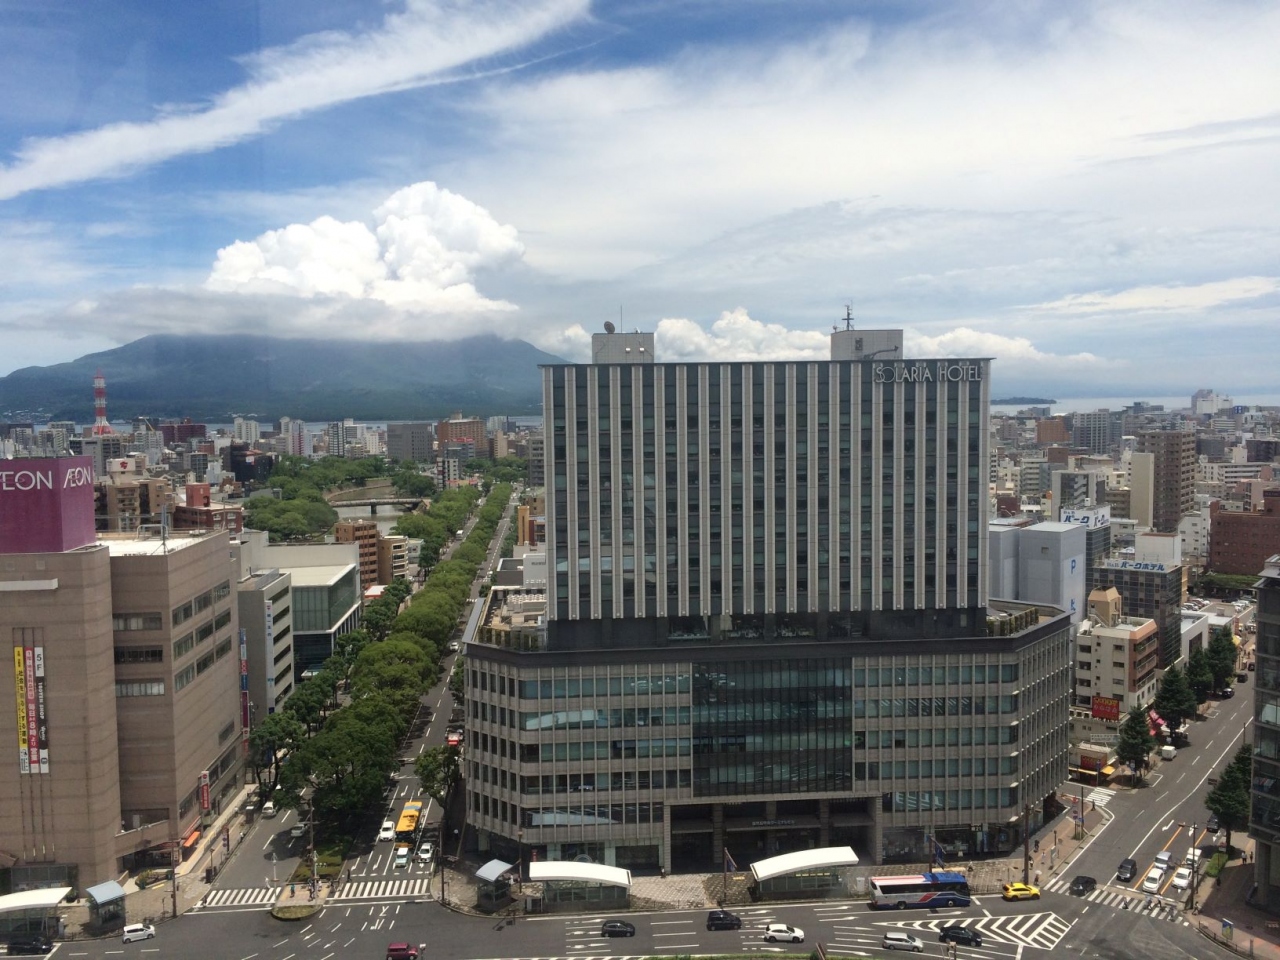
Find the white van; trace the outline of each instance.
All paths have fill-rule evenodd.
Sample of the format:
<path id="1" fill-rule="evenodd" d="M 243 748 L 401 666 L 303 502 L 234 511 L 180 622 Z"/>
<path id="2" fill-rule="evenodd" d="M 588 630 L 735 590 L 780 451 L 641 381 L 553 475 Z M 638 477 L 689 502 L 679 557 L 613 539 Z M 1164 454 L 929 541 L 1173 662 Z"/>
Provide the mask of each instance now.
<path id="1" fill-rule="evenodd" d="M 122 933 L 122 943 L 129 943 L 138 940 L 147 940 L 155 937 L 155 930 L 153 926 L 149 924 L 131 924 L 124 927 Z"/>
<path id="2" fill-rule="evenodd" d="M 1160 755 L 1162 759 L 1167 761 L 1175 758 L 1177 754 L 1176 748 L 1171 745 L 1165 745 L 1161 747 Z"/>
<path id="3" fill-rule="evenodd" d="M 274 802 L 268 801 L 263 804 L 261 815 L 265 818 L 275 818 L 277 811 Z"/>
<path id="4" fill-rule="evenodd" d="M 1199 848 L 1193 846 L 1189 848 L 1183 863 L 1189 867 L 1198 868 L 1202 861 L 1203 853 Z"/>
<path id="5" fill-rule="evenodd" d="M 904 932 L 891 931 L 884 934 L 882 941 L 882 949 L 889 950 L 904 950 L 923 953 L 923 943 L 919 938 Z"/>

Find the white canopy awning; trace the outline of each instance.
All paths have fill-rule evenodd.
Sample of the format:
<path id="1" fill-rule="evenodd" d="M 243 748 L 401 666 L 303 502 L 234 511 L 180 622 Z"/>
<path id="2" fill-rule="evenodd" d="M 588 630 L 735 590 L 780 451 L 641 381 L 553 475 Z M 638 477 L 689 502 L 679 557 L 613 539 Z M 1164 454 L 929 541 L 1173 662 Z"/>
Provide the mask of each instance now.
<path id="1" fill-rule="evenodd" d="M 67 897 L 73 888 L 65 886 L 24 891 L 0 897 L 0 914 L 24 910 L 50 909 L 56 906 Z"/>
<path id="2" fill-rule="evenodd" d="M 752 865 L 752 875 L 757 882 L 809 869 L 816 869 L 838 866 L 853 866 L 859 863 L 858 858 L 850 846 L 819 848 L 785 854 L 759 861 Z"/>
<path id="3" fill-rule="evenodd" d="M 630 870 L 595 863 L 574 861 L 538 861 L 529 863 L 529 877 L 531 881 L 548 881 L 561 880 L 593 882 L 630 889 L 632 883 Z"/>

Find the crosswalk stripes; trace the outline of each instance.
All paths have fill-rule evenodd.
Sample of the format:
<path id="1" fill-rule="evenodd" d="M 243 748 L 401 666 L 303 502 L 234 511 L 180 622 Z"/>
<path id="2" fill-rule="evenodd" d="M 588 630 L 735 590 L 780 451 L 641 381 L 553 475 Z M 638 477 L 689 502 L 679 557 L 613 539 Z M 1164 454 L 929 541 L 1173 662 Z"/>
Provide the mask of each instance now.
<path id="1" fill-rule="evenodd" d="M 279 889 L 271 887 L 259 887 L 261 888 L 217 889 L 212 890 L 204 897 L 203 902 L 205 906 L 243 906 L 260 905 L 267 906 L 273 904 L 279 895 Z"/>
<path id="2" fill-rule="evenodd" d="M 986 939 L 1007 944 L 1028 946 L 1046 950 L 1053 950 L 1071 928 L 1070 923 L 1053 913 L 1035 913 L 1031 914 L 992 917 L 966 918 L 958 921 L 953 918 L 879 923 L 875 925 L 937 932 L 941 926 L 957 923 L 980 931 Z"/>
<path id="3" fill-rule="evenodd" d="M 431 897 L 431 879 L 427 877 L 370 881 L 354 881 L 343 884 L 331 899 L 336 900 L 392 899 L 412 897 Z"/>
<path id="4" fill-rule="evenodd" d="M 1115 797 L 1116 791 L 1104 788 L 1098 787 L 1092 790 L 1086 797 L 1086 801 L 1093 803 L 1096 807 L 1105 807 L 1109 801 Z"/>
<path id="5" fill-rule="evenodd" d="M 1166 920 L 1172 918 L 1180 920 L 1183 925 L 1190 925 L 1190 921 L 1182 917 L 1180 904 L 1164 900 L 1156 901 L 1153 909 L 1141 910 L 1147 901 L 1145 896 L 1100 886 L 1082 898 L 1088 902 L 1117 909 L 1131 910 L 1138 914 Z M 1059 877 L 1044 884 L 1042 889 L 1047 892 L 1069 894 L 1070 880 L 1065 877 Z"/>

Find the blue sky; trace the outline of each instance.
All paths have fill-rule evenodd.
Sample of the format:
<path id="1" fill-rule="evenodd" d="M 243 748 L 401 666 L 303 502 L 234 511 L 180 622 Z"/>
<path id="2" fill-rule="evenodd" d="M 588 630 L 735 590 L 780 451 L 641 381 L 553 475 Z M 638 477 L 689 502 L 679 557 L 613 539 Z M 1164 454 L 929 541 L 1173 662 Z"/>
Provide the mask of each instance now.
<path id="1" fill-rule="evenodd" d="M 219 0 L 204 3 L 0 1 L 0 371 L 63 361 L 156 332 L 272 332 L 282 336 L 439 339 L 492 329 L 577 360 L 604 320 L 657 331 L 659 359 L 826 356 L 826 335 L 850 303 L 858 326 L 905 328 L 911 355 L 994 355 L 998 391 L 1078 396 L 1171 395 L 1209 386 L 1245 399 L 1280 394 L 1280 57 L 1280 2 L 929 3 L 504 0 L 287 3 Z"/>

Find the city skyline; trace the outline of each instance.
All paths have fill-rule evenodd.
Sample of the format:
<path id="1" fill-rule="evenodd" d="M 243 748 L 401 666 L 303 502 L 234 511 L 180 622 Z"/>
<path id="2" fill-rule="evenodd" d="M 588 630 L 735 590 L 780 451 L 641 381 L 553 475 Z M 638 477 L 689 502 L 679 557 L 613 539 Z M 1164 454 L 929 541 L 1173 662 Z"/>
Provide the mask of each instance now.
<path id="1" fill-rule="evenodd" d="M 904 328 L 906 356 L 991 356 L 998 360 L 995 391 L 1060 396 L 1174 394 L 1209 385 L 1241 397 L 1266 393 L 1277 308 L 1274 137 L 1280 86 L 1266 40 L 1280 23 L 1277 3 L 1151 5 L 1107 3 L 1003 9 L 801 3 L 625 5 L 567 0 L 458 6 L 411 0 L 376 14 L 338 1 L 298 10 L 260 6 L 175 12 L 146 1 L 61 16 L 52 10 L 0 12 L 6 106 L 0 109 L 0 250 L 10 267 L 0 309 L 7 350 L 1 370 L 59 362 L 163 330 L 401 339 L 456 338 L 483 326 L 579 362 L 602 320 L 653 331 L 663 360 L 819 358 L 848 304 L 859 328 Z"/>

